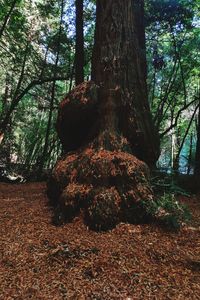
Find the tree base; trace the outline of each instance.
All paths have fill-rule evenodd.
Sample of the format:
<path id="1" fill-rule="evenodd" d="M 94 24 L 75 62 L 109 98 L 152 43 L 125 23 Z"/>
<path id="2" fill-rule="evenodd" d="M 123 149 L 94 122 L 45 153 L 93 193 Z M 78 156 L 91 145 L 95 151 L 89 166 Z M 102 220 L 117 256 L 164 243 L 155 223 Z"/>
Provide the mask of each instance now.
<path id="1" fill-rule="evenodd" d="M 90 228 L 97 230 L 107 230 L 113 228 L 118 222 L 127 222 L 136 223 L 145 221 L 148 215 L 144 208 L 143 203 L 147 201 L 153 201 L 153 194 L 149 184 L 149 171 L 147 165 L 143 162 L 139 160 L 134 156 L 128 153 L 120 151 L 109 151 L 104 149 L 96 150 L 92 148 L 87 148 L 79 152 L 69 153 L 65 155 L 62 159 L 57 162 L 51 177 L 48 183 L 48 195 L 51 201 L 57 208 L 57 218 L 60 223 L 71 221 L 82 210 L 85 218 L 85 219 Z"/>

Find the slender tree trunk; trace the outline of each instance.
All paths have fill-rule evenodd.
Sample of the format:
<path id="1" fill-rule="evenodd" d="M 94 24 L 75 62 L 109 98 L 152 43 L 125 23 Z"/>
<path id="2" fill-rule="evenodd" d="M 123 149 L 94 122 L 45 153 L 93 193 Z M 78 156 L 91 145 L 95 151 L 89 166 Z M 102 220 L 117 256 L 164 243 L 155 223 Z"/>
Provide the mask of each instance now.
<path id="1" fill-rule="evenodd" d="M 2 36 L 7 25 L 11 15 L 18 1 L 19 0 L 14 0 L 11 5 L 10 9 L 4 19 L 4 21 L 1 28 L 0 29 L 0 40 Z"/>
<path id="2" fill-rule="evenodd" d="M 181 143 L 180 144 L 178 151 L 178 154 L 177 152 L 175 159 L 176 169 L 177 171 L 177 166 L 179 165 L 179 161 L 180 155 L 184 145 L 185 141 L 187 137 L 192 124 L 194 118 L 196 114 L 198 107 L 197 105 L 196 108 L 195 108 L 190 120 L 188 126 L 186 130 L 183 138 Z"/>
<path id="3" fill-rule="evenodd" d="M 174 160 L 172 164 L 173 164 L 172 168 L 175 174 L 178 174 L 179 170 L 179 166 L 180 154 L 179 149 L 180 151 L 181 144 L 180 135 L 180 131 L 178 127 L 177 130 L 174 130 Z"/>
<path id="4" fill-rule="evenodd" d="M 36 164 L 38 168 L 37 162 L 38 164 L 38 158 L 39 154 L 42 150 L 41 146 L 43 139 L 42 137 L 39 137 L 35 145 L 35 147 L 31 156 L 29 163 L 29 169 L 30 171 L 30 167 L 34 165 L 35 166 Z"/>
<path id="5" fill-rule="evenodd" d="M 60 49 L 60 42 L 62 29 L 63 17 L 64 4 L 64 0 L 62 0 L 61 3 L 61 13 L 59 29 L 59 35 L 57 48 L 56 59 L 54 67 L 54 77 L 55 79 L 52 84 L 51 96 L 50 103 L 49 113 L 47 126 L 44 145 L 42 156 L 40 158 L 38 165 L 38 169 L 39 173 L 37 174 L 41 174 L 45 162 L 46 154 L 47 156 L 49 138 L 50 134 L 52 120 L 53 112 L 53 108 L 55 96 L 56 86 L 56 82 L 57 68 L 59 59 Z"/>
<path id="6" fill-rule="evenodd" d="M 8 105 L 9 93 L 10 89 L 9 86 L 9 82 L 8 75 L 6 76 L 5 85 L 5 90 L 2 101 L 2 117 L 3 115 L 7 110 Z"/>
<path id="7" fill-rule="evenodd" d="M 175 153 L 175 135 L 173 131 L 171 134 L 171 160 L 170 167 L 172 171 L 174 168 Z"/>
<path id="8" fill-rule="evenodd" d="M 24 78 L 24 74 L 27 61 L 27 59 L 29 48 L 29 42 L 27 42 L 24 52 L 24 56 L 22 64 L 22 66 L 20 74 L 16 88 L 14 94 L 12 98 L 11 104 L 5 115 L 4 119 L 3 120 L 0 124 L 0 136 L 4 134 L 7 128 L 10 121 L 10 118 L 12 113 L 16 106 L 16 104 L 18 101 L 18 95 Z"/>
<path id="9" fill-rule="evenodd" d="M 74 75 L 74 65 L 73 63 L 71 73 L 69 79 L 69 87 L 68 94 L 72 89 Z"/>
<path id="10" fill-rule="evenodd" d="M 6 76 L 5 89 L 5 90 L 2 101 L 2 110 L 0 115 L 0 119 L 3 119 L 4 114 L 7 112 L 8 102 L 9 93 L 9 89 L 8 76 Z M 0 146 L 4 138 L 4 132 L 1 132 L 0 130 Z"/>
<path id="11" fill-rule="evenodd" d="M 76 38 L 75 57 L 75 81 L 76 85 L 80 84 L 81 83 L 84 81 L 84 41 L 83 22 L 83 0 L 77 0 L 75 1 L 76 5 Z"/>
<path id="12" fill-rule="evenodd" d="M 168 98 L 173 88 L 174 84 L 177 74 L 179 68 L 179 64 L 178 66 L 177 61 L 175 61 L 174 64 L 169 81 L 166 88 L 164 92 L 164 95 L 160 97 L 161 99 L 153 121 L 157 129 L 159 126 L 163 118 L 163 112 L 165 105 L 166 101 Z"/>
<path id="13" fill-rule="evenodd" d="M 197 134 L 196 152 L 195 157 L 195 162 L 194 173 L 195 177 L 199 178 L 200 176 L 200 94 L 199 96 L 199 104 L 198 117 Z"/>
<path id="14" fill-rule="evenodd" d="M 24 163 L 26 168 L 26 169 L 30 169 L 31 162 L 33 157 L 35 153 L 35 150 L 37 146 L 39 140 L 41 140 L 41 139 L 36 133 L 36 137 L 30 147 L 28 155 L 27 156 L 27 152 L 26 155 Z"/>
<path id="15" fill-rule="evenodd" d="M 188 158 L 188 164 L 187 171 L 187 175 L 190 175 L 191 171 L 192 159 L 193 145 L 193 133 L 191 133 L 190 136 L 190 144 Z"/>

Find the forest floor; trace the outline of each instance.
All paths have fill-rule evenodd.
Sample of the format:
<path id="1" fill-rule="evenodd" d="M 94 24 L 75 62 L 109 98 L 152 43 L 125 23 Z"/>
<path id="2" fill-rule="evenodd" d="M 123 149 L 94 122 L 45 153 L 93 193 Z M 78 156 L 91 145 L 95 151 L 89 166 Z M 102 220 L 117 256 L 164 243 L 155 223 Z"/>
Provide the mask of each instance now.
<path id="1" fill-rule="evenodd" d="M 120 224 L 112 231 L 101 233 L 90 231 L 84 224 L 80 216 L 72 222 L 61 227 L 55 227 L 51 222 L 52 212 L 48 204 L 48 200 L 45 193 L 45 183 L 29 183 L 12 185 L 0 183 L 0 300 L 7 300 L 12 299 L 21 300 L 32 299 L 36 300 L 83 299 L 107 300 L 112 299 L 159 299 L 166 299 L 183 300 L 200 299 L 200 196 L 182 197 L 181 201 L 187 203 L 194 217 L 190 224 L 184 226 L 179 233 L 169 232 L 155 225 L 138 225 Z"/>

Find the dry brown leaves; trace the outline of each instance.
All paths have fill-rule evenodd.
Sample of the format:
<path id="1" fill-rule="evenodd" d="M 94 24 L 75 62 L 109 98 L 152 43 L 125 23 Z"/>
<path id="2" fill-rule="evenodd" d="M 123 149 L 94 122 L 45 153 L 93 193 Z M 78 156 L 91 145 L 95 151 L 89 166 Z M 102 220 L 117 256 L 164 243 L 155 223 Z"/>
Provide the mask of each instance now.
<path id="1" fill-rule="evenodd" d="M 89 231 L 80 218 L 76 218 L 73 222 L 61 227 L 56 227 L 51 224 L 52 213 L 45 195 L 45 184 L 41 183 L 13 185 L 0 184 L 0 237 L 1 241 L 0 248 L 0 299 L 4 300 L 15 299 L 19 300 L 32 299 L 36 300 L 63 299 L 143 299 L 200 299 L 200 252 L 199 235 L 200 223 L 199 219 L 200 213 L 200 205 L 199 198 L 195 197 L 182 199 L 183 203 L 187 201 L 194 215 L 194 219 L 190 225 L 185 227 L 178 233 L 171 233 L 152 225 L 138 225 L 120 224 L 114 230 L 104 233 Z"/>

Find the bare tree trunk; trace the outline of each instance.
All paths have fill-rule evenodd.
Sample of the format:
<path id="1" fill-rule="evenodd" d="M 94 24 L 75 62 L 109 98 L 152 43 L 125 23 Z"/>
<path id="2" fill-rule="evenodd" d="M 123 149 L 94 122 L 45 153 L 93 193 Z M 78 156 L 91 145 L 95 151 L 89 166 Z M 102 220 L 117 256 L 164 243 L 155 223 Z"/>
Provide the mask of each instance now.
<path id="1" fill-rule="evenodd" d="M 178 150 L 178 154 L 177 152 L 175 159 L 176 169 L 177 171 L 177 166 L 179 166 L 179 161 L 180 155 L 184 145 L 185 141 L 187 137 L 192 124 L 194 118 L 196 114 L 197 110 L 199 106 L 195 106 L 197 107 L 195 108 L 190 120 L 188 126 L 186 130 L 183 138 Z"/>
<path id="2" fill-rule="evenodd" d="M 0 135 L 4 135 L 5 132 L 9 123 L 11 115 L 15 107 L 16 107 L 17 97 L 19 93 L 23 79 L 24 79 L 24 74 L 27 61 L 27 57 L 29 48 L 29 42 L 27 42 L 24 52 L 24 57 L 23 59 L 21 71 L 18 81 L 13 97 L 9 108 L 7 111 L 3 120 L 0 124 Z"/>
<path id="3" fill-rule="evenodd" d="M 41 174 L 45 162 L 46 154 L 47 154 L 49 138 L 51 127 L 53 112 L 53 108 L 55 96 L 56 85 L 56 81 L 55 79 L 52 84 L 51 96 L 50 103 L 49 114 L 46 132 L 45 139 L 45 141 L 42 155 L 40 158 L 38 165 L 38 174 Z M 57 48 L 56 59 L 54 67 L 54 76 L 53 76 L 56 80 L 58 62 L 59 61 L 60 47 L 60 43 L 62 27 L 63 19 L 64 1 L 65 0 L 62 0 L 61 3 L 61 13 L 59 29 L 59 35 Z"/>
<path id="4" fill-rule="evenodd" d="M 187 171 L 187 175 L 190 175 L 191 171 L 192 154 L 193 150 L 193 133 L 191 133 L 190 136 L 190 144 L 188 158 L 188 164 Z"/>
<path id="5" fill-rule="evenodd" d="M 179 152 L 181 145 L 180 135 L 180 131 L 178 127 L 175 131 L 174 129 L 174 156 L 173 160 L 174 159 L 172 164 L 172 168 L 175 174 L 178 174 L 179 172 L 179 165 L 180 155 L 181 151 Z"/>
<path id="6" fill-rule="evenodd" d="M 7 111 L 8 103 L 10 89 L 9 84 L 9 79 L 7 74 L 5 82 L 5 90 L 2 101 L 2 116 L 3 118 L 3 114 Z"/>
<path id="7" fill-rule="evenodd" d="M 12 3 L 12 4 L 9 11 L 8 12 L 4 19 L 4 21 L 1 28 L 0 29 L 0 38 L 1 38 L 7 25 L 11 15 L 16 5 L 18 0 L 14 0 Z"/>
<path id="8" fill-rule="evenodd" d="M 75 80 L 76 86 L 84 81 L 84 41 L 83 22 L 83 0 L 77 0 L 75 1 L 76 5 L 76 39 L 75 58 Z"/>
<path id="9" fill-rule="evenodd" d="M 195 162 L 194 173 L 195 177 L 199 178 L 200 176 L 200 91 L 199 93 L 199 106 L 198 117 L 197 134 L 197 142 L 196 147 Z"/>
<path id="10" fill-rule="evenodd" d="M 71 72 L 69 79 L 69 88 L 68 93 L 71 92 L 73 83 L 74 73 L 74 64 L 73 64 Z"/>

